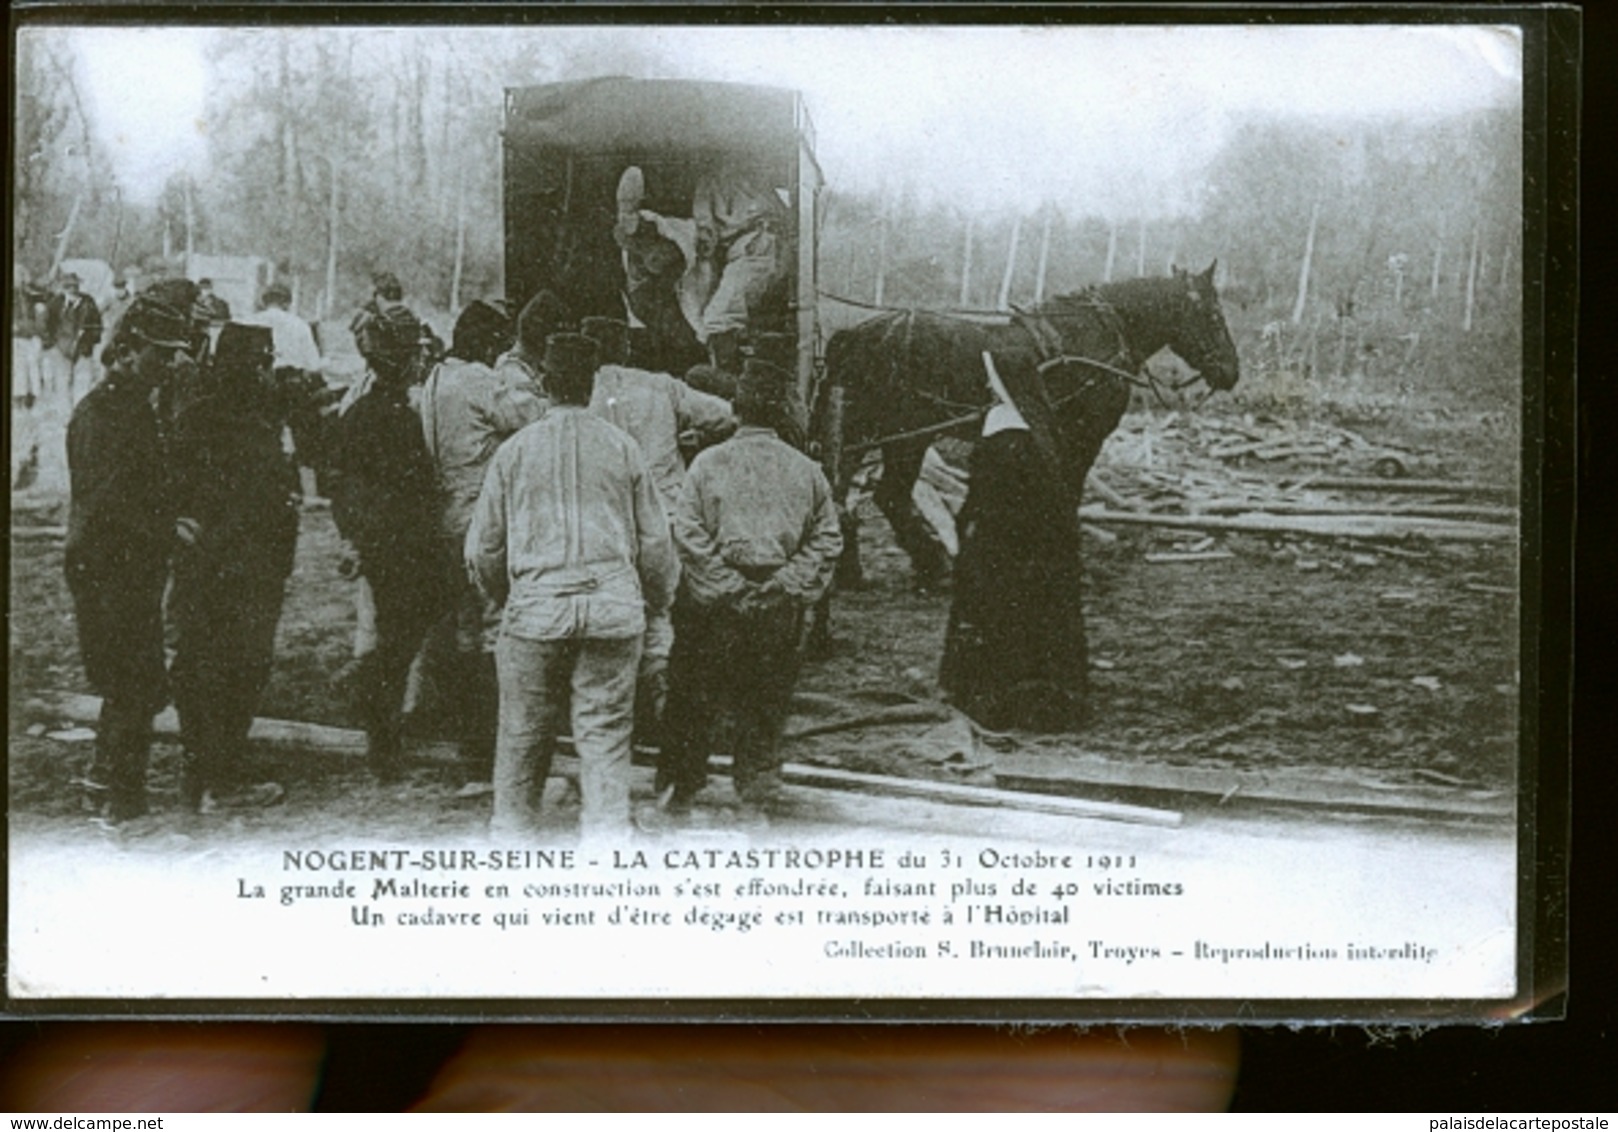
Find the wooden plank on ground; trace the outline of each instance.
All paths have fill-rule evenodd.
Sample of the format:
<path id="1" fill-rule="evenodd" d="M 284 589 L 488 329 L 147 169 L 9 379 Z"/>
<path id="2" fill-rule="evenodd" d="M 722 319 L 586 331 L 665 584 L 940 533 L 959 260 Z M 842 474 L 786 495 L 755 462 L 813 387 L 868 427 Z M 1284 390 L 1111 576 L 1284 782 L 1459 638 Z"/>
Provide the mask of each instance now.
<path id="1" fill-rule="evenodd" d="M 1144 557 L 1146 562 L 1155 564 L 1186 563 L 1232 559 L 1236 556 L 1230 551 L 1218 550 L 1216 551 L 1188 552 L 1157 552 L 1147 553 Z"/>
<path id="2" fill-rule="evenodd" d="M 1229 531 L 1260 534 L 1292 534 L 1312 537 L 1372 540 L 1418 537 L 1434 540 L 1475 543 L 1514 543 L 1518 530 L 1513 526 L 1449 520 L 1367 514 L 1338 516 L 1283 516 L 1252 514 L 1232 518 L 1117 512 L 1093 505 L 1080 508 L 1080 519 L 1097 524 L 1139 525 L 1210 531 Z"/>
<path id="3" fill-rule="evenodd" d="M 1183 818 L 1179 812 L 1147 807 L 924 780 L 915 780 L 787 762 L 781 769 L 782 780 L 788 784 L 823 788 L 954 805 L 982 807 L 1178 828 Z M 257 742 L 325 754 L 356 755 L 365 752 L 365 735 L 361 731 L 304 722 L 256 717 L 250 734 Z M 99 717 L 100 698 L 79 694 L 40 695 L 39 701 L 75 723 L 91 723 Z M 455 746 L 447 742 L 411 746 L 411 754 L 446 760 L 455 759 Z M 178 722 L 172 708 L 159 715 L 154 730 L 163 735 L 178 735 Z M 719 768 L 729 767 L 729 759 L 715 758 L 712 763 Z M 572 743 L 565 737 L 559 741 L 570 749 Z"/>
<path id="4" fill-rule="evenodd" d="M 1339 477 L 1323 477 L 1310 481 L 1311 488 L 1332 490 L 1401 493 L 1432 493 L 1512 497 L 1517 494 L 1516 486 L 1472 481 L 1450 481 L 1435 479 L 1398 479 Z"/>
<path id="5" fill-rule="evenodd" d="M 1183 816 L 1176 811 L 1016 791 L 862 773 L 788 762 L 781 770 L 783 780 L 789 783 L 958 805 L 994 808 L 1167 827 L 1179 827 Z"/>

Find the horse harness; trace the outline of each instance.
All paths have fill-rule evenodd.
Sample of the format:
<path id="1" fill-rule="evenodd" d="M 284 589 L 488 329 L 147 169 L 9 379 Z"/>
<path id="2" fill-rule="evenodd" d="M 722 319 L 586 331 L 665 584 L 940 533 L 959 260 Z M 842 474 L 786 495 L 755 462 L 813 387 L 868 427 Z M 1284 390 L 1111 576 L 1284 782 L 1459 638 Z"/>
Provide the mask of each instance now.
<path id="1" fill-rule="evenodd" d="M 1117 338 L 1117 349 L 1106 361 L 1068 352 L 1060 330 L 1039 309 L 1011 307 L 1010 319 L 1029 335 L 1039 359 L 1035 370 L 1042 382 L 1050 372 L 1075 366 L 1089 371 L 1077 388 L 1047 401 L 1054 410 L 1085 394 L 1094 382 L 1105 377 L 1121 380 L 1133 387 L 1149 390 L 1164 408 L 1169 404 L 1163 392 L 1163 384 L 1147 370 L 1146 375 L 1123 368 L 1133 360 L 1117 310 L 1093 288 L 1073 298 L 1099 311 Z M 962 404 L 923 390 L 911 390 L 911 394 L 957 414 L 939 423 L 844 447 L 844 454 L 864 453 L 893 443 L 945 433 L 985 416 L 991 406 Z M 892 354 L 895 360 L 909 356 L 917 310 L 910 307 L 898 310 L 842 300 L 858 306 L 902 315 L 883 337 L 888 339 L 898 330 L 904 337 Z M 977 324 L 983 312 L 958 313 L 931 311 L 936 316 Z M 1177 392 L 1199 379 L 1195 376 L 1169 386 Z"/>
<path id="2" fill-rule="evenodd" d="M 1077 389 L 1051 401 L 1052 407 L 1057 407 L 1083 394 L 1094 381 L 1106 376 L 1122 380 L 1133 387 L 1149 390 L 1163 408 L 1170 406 L 1163 392 L 1163 384 L 1148 370 L 1121 368 L 1133 360 L 1118 312 L 1092 287 L 1083 293 L 1081 301 L 1102 313 L 1117 338 L 1117 350 L 1106 362 L 1067 352 L 1060 332 L 1042 311 L 1013 307 L 1012 319 L 1029 334 L 1040 357 L 1036 371 L 1042 379 L 1051 371 L 1073 366 L 1088 370 L 1091 376 L 1085 378 Z M 1200 378 L 1194 376 L 1170 386 L 1175 392 L 1183 389 Z"/>

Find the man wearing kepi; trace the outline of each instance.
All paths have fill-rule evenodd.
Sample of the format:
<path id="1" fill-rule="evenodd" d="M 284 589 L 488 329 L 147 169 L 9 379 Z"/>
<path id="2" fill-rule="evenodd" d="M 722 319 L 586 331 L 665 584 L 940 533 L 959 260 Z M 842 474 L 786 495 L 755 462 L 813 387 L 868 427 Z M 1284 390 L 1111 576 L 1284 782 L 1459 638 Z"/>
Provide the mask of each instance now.
<path id="1" fill-rule="evenodd" d="M 541 367 L 553 406 L 543 419 L 519 432 L 493 457 L 465 544 L 468 568 L 483 594 L 504 608 L 496 651 L 500 690 L 492 831 L 506 836 L 534 829 L 566 705 L 571 701 L 572 737 L 581 764 L 581 833 L 591 841 L 629 832 L 629 782 L 636 675 L 648 614 L 659 615 L 671 602 L 680 571 L 662 508 L 637 446 L 627 434 L 588 411 L 597 363 L 596 345 L 581 334 L 557 334 L 549 339 Z"/>
<path id="2" fill-rule="evenodd" d="M 75 408 L 66 434 L 72 503 L 65 548 L 66 575 L 74 604 L 82 658 L 90 685 L 103 697 L 94 760 L 84 782 L 92 799 L 111 821 L 129 820 L 147 812 L 146 777 L 153 717 L 167 702 L 163 639 L 162 603 L 176 519 L 165 491 L 160 434 L 150 395 L 166 378 L 174 359 L 189 346 L 185 314 L 161 302 L 141 297 L 135 301 L 103 351 L 106 376 Z"/>
<path id="3" fill-rule="evenodd" d="M 843 543 L 831 489 L 819 466 L 780 439 L 772 425 L 786 409 L 792 375 L 768 362 L 749 358 L 738 385 L 734 408 L 742 424 L 733 438 L 696 456 L 674 515 L 673 530 L 683 569 L 680 597 L 674 612 L 675 636 L 663 751 L 658 773 L 658 794 L 672 812 L 684 811 L 704 783 L 715 723 L 724 716 L 732 722 L 733 779 L 745 808 L 768 808 L 780 794 L 778 742 L 800 666 L 804 615 L 825 593 Z"/>
<path id="4" fill-rule="evenodd" d="M 444 559 L 455 597 L 456 663 L 450 695 L 458 713 L 464 793 L 487 793 L 495 741 L 497 701 L 496 675 L 492 656 L 493 616 L 465 575 L 462 558 L 469 523 L 491 459 L 509 436 L 544 413 L 544 405 L 532 390 L 509 386 L 491 368 L 511 343 L 511 326 L 505 316 L 487 302 L 472 302 L 456 320 L 449 355 L 423 385 L 421 404 L 423 437 L 437 474 L 440 501 L 439 529 L 446 551 Z"/>

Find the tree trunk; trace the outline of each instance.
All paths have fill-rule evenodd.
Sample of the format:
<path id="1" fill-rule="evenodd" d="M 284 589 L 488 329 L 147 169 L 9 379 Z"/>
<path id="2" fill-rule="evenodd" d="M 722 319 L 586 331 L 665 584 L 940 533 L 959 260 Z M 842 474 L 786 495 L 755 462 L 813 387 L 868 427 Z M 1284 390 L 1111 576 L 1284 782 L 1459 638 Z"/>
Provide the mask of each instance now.
<path id="1" fill-rule="evenodd" d="M 82 207 L 84 193 L 82 189 L 75 196 L 63 228 L 58 235 L 51 266 L 49 277 L 54 278 L 60 270 L 61 264 L 67 256 L 67 250 Z"/>
<path id="2" fill-rule="evenodd" d="M 407 113 L 406 131 L 409 148 L 410 184 L 420 189 L 426 182 L 428 161 L 427 156 L 426 118 L 424 106 L 430 74 L 430 67 L 419 46 L 415 50 L 412 70 L 414 80 L 412 84 L 413 89 L 406 105 Z"/>
<path id="3" fill-rule="evenodd" d="M 1034 301 L 1036 305 L 1043 301 L 1045 290 L 1051 241 L 1052 215 L 1047 211 L 1042 227 L 1041 243 L 1036 278 Z"/>
<path id="4" fill-rule="evenodd" d="M 331 180 L 330 191 L 328 246 L 325 287 L 320 314 L 322 319 L 327 318 L 335 308 L 340 226 L 340 181 L 336 161 L 328 157 L 328 166 Z"/>
<path id="5" fill-rule="evenodd" d="M 121 240 L 124 212 L 121 187 L 114 186 L 114 231 L 108 256 L 108 262 L 116 275 L 120 274 L 117 266 Z"/>
<path id="6" fill-rule="evenodd" d="M 460 294 L 463 274 L 466 236 L 466 182 L 465 163 L 461 163 L 457 183 L 456 239 L 449 304 L 451 317 L 458 317 L 461 309 Z"/>
<path id="7" fill-rule="evenodd" d="M 445 59 L 443 76 L 444 95 L 440 136 L 440 150 L 437 163 L 438 169 L 438 198 L 441 202 L 447 198 L 448 183 L 446 173 L 451 160 L 451 119 L 453 110 L 452 71 L 452 61 Z M 438 214 L 440 220 L 444 219 L 444 213 L 441 205 Z"/>
<path id="8" fill-rule="evenodd" d="M 195 214 L 191 179 L 188 174 L 183 180 L 183 189 L 185 232 L 185 253 L 186 269 L 189 274 L 192 257 L 195 253 L 194 228 Z"/>
<path id="9" fill-rule="evenodd" d="M 1475 222 L 1473 230 L 1469 255 L 1462 326 L 1463 331 L 1470 332 L 1473 327 L 1477 276 L 1479 272 L 1479 227 Z"/>
<path id="10" fill-rule="evenodd" d="M 969 308 L 974 228 L 972 219 L 968 218 L 966 227 L 959 301 L 959 306 L 963 308 Z"/>
<path id="11" fill-rule="evenodd" d="M 1136 277 L 1143 278 L 1145 274 L 1147 236 L 1147 227 L 1145 219 L 1141 217 L 1138 221 L 1138 235 Z"/>
<path id="12" fill-rule="evenodd" d="M 1014 219 L 1005 266 L 998 296 L 997 309 L 1008 310 L 1010 294 L 1020 242 L 1021 219 L 1020 215 Z"/>
<path id="13" fill-rule="evenodd" d="M 296 109 L 292 102 L 295 85 L 292 77 L 288 31 L 281 29 L 276 32 L 278 38 L 277 63 L 279 84 L 276 90 L 280 168 L 279 173 L 279 187 L 283 211 L 280 239 L 290 266 L 296 267 L 302 260 L 298 253 L 298 221 L 303 194 L 303 185 L 300 150 L 298 142 Z"/>
<path id="14" fill-rule="evenodd" d="M 1320 202 L 1318 197 L 1312 208 L 1309 226 L 1306 237 L 1306 243 L 1300 268 L 1297 290 L 1291 320 L 1295 324 L 1299 324 L 1302 320 L 1306 308 L 1312 261 L 1320 208 Z"/>
<path id="15" fill-rule="evenodd" d="M 1431 266 L 1430 283 L 1430 296 L 1436 300 L 1439 293 L 1443 261 L 1443 246 L 1445 234 L 1441 224 L 1439 235 L 1434 247 Z"/>
<path id="16" fill-rule="evenodd" d="M 1103 283 L 1110 283 L 1113 279 L 1113 275 L 1118 246 L 1118 224 L 1114 222 L 1110 226 L 1107 254 L 1103 274 Z"/>
<path id="17" fill-rule="evenodd" d="M 879 205 L 877 251 L 874 292 L 874 303 L 879 307 L 883 305 L 885 296 L 885 281 L 888 253 L 888 230 L 887 203 L 885 197 Z"/>

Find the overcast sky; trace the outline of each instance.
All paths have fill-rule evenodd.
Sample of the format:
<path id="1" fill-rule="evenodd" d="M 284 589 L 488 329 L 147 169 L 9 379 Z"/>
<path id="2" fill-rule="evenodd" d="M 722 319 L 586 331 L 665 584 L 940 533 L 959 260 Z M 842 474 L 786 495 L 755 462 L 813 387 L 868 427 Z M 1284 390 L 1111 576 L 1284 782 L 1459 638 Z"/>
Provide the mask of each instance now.
<path id="1" fill-rule="evenodd" d="M 1513 28 L 1449 27 L 682 28 L 614 30 L 627 44 L 667 62 L 645 77 L 698 77 L 790 86 L 804 91 L 817 127 L 821 162 L 833 188 L 915 187 L 973 208 L 1030 207 L 1060 199 L 1097 211 L 1153 211 L 1172 204 L 1215 151 L 1233 117 L 1256 111 L 1337 118 L 1429 114 L 1521 102 L 1520 40 Z M 126 191 L 148 200 L 175 169 L 204 170 L 205 31 L 124 29 L 42 33 L 73 35 L 79 47 L 88 94 Z M 542 35 L 552 44 L 599 42 L 603 32 L 500 28 L 498 35 Z M 416 28 L 434 44 L 462 35 L 476 58 L 475 33 Z"/>

